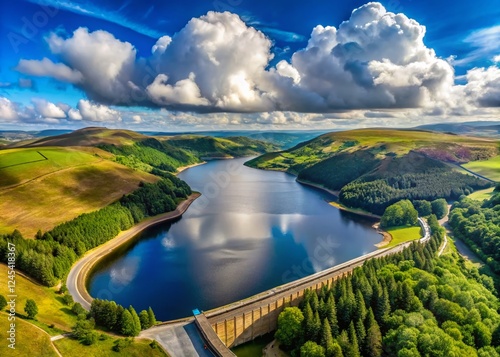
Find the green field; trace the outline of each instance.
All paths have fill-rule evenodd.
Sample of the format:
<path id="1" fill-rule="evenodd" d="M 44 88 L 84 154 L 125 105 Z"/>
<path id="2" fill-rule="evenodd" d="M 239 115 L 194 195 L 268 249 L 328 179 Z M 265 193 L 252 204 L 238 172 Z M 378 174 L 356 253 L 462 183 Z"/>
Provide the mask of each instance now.
<path id="1" fill-rule="evenodd" d="M 391 242 L 386 246 L 382 248 L 390 248 L 395 246 L 401 243 L 419 239 L 422 237 L 421 232 L 421 227 L 419 226 L 417 227 L 396 227 L 388 229 L 387 232 L 391 234 L 392 238 Z"/>
<path id="2" fill-rule="evenodd" d="M 167 356 L 162 349 L 158 347 L 153 349 L 148 345 L 152 342 L 149 340 L 135 338 L 133 343 L 118 353 L 112 350 L 114 337 L 106 335 L 106 340 L 99 340 L 96 344 L 89 346 L 84 346 L 77 341 L 69 338 L 66 338 L 53 342 L 64 357 L 79 357 L 83 356 L 88 357 L 113 357 L 117 356 L 132 357 L 163 357 Z"/>
<path id="3" fill-rule="evenodd" d="M 98 162 L 100 158 L 86 152 L 65 148 L 54 148 L 48 147 L 43 148 L 9 149 L 0 151 L 0 188 L 4 188 L 10 186 L 20 184 L 41 176 L 56 172 L 63 169 L 80 165 L 89 164 Z M 44 159 L 43 154 L 48 160 Z"/>
<path id="4" fill-rule="evenodd" d="M 0 150 L 0 183 L 0 234 L 9 233 L 18 228 L 26 238 L 32 238 L 39 229 L 46 231 L 61 223 L 72 219 L 81 214 L 99 209 L 115 201 L 123 195 L 136 189 L 141 181 L 154 183 L 158 178 L 149 174 L 132 169 L 106 159 L 114 157 L 111 154 L 96 148 L 31 148 Z M 44 159 L 37 151 L 46 156 L 48 160 Z"/>
<path id="5" fill-rule="evenodd" d="M 495 157 L 488 160 L 471 162 L 470 162 L 462 166 L 478 174 L 488 178 L 492 180 L 500 182 L 500 155 Z"/>
<path id="6" fill-rule="evenodd" d="M 17 318 L 15 322 L 16 326 L 16 342 L 15 349 L 8 348 L 8 343 L 6 339 L 9 328 L 8 314 L 2 312 L 0 315 L 0 329 L 2 332 L 2 341 L 0 345 L 0 356 L 7 356 L 20 357 L 33 356 L 56 357 L 58 356 L 51 344 L 49 335 L 40 330 L 28 322 L 21 319 Z"/>
<path id="7" fill-rule="evenodd" d="M 494 187 L 491 187 L 491 188 L 483 190 L 480 190 L 473 193 L 468 196 L 469 198 L 480 201 L 483 201 L 487 199 L 491 198 L 491 197 L 493 193 Z"/>

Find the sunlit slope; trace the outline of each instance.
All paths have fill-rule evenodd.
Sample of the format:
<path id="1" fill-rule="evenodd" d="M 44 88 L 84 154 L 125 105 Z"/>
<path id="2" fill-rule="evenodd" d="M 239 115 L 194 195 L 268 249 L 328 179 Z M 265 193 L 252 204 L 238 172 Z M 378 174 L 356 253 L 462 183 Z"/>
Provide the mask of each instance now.
<path id="1" fill-rule="evenodd" d="M 381 215 L 388 205 L 400 199 L 426 199 L 430 200 L 440 197 L 451 199 L 491 186 L 492 183 L 465 173 L 458 165 L 477 160 L 488 160 L 498 155 L 498 142 L 492 139 L 467 137 L 426 131 L 404 130 L 363 129 L 343 132 L 329 133 L 285 151 L 263 155 L 247 163 L 250 167 L 286 171 L 297 175 L 299 180 L 316 184 L 332 190 L 338 191 L 341 202 L 351 207 L 362 208 Z"/>
<path id="2" fill-rule="evenodd" d="M 114 156 L 97 148 L 45 147 L 23 148 L 0 150 L 0 233 L 10 232 L 14 229 L 18 229 L 27 237 L 33 237 L 38 229 L 48 230 L 60 223 L 72 219 L 81 214 L 101 208 L 118 199 L 123 195 L 136 189 L 141 181 L 152 182 L 158 180 L 155 176 L 126 167 L 110 160 Z"/>

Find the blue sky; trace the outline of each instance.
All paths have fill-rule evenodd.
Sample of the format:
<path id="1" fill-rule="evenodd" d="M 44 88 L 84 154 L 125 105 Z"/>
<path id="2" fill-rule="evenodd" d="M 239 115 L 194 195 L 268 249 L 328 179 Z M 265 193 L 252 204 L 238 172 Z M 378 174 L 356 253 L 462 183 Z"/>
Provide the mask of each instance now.
<path id="1" fill-rule="evenodd" d="M 0 3 L 2 45 L 0 51 L 0 127 L 81 127 L 93 122 L 107 123 L 111 126 L 179 128 L 262 127 L 299 127 L 303 126 L 332 127 L 339 125 L 405 125 L 417 117 L 425 121 L 467 120 L 476 117 L 488 120 L 497 118 L 500 90 L 498 67 L 500 60 L 500 0 L 453 1 L 433 0 L 391 0 L 368 6 L 365 1 L 319 0 L 307 3 L 303 1 L 223 0 L 166 1 L 28 0 Z M 101 76 L 76 58 L 81 50 L 95 51 L 96 66 L 103 62 L 114 64 L 101 69 L 109 77 L 110 89 L 105 82 L 94 84 Z M 152 48 L 162 36 L 169 44 L 152 56 Z M 125 86 L 148 99 L 136 100 L 133 95 L 120 92 Z M 235 13 L 239 18 L 217 15 L 206 18 L 209 11 Z M 310 33 L 319 25 L 323 26 L 315 42 Z M 423 40 L 414 35 L 423 25 L 426 31 Z M 154 68 L 154 75 L 146 76 L 145 68 Z M 352 13 L 356 8 L 361 20 L 354 20 Z M 335 32 L 322 31 L 328 26 L 335 27 Z M 399 35 L 389 33 L 397 26 Z M 339 26 L 344 21 L 348 23 L 342 31 Z M 215 71 L 209 79 L 206 71 Z M 343 87 L 350 95 L 342 96 Z M 119 67 L 120 73 L 109 73 Z M 117 54 L 114 58 L 106 49 Z"/>

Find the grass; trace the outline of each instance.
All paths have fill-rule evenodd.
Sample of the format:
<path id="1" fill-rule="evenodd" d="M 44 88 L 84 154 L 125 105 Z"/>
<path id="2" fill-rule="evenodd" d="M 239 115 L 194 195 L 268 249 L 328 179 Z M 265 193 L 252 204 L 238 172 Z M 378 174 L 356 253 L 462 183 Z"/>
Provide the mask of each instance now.
<path id="1" fill-rule="evenodd" d="M 112 350 L 114 337 L 106 335 L 108 337 L 104 340 L 99 340 L 96 344 L 89 346 L 82 345 L 77 341 L 69 338 L 65 338 L 60 340 L 54 341 L 54 343 L 63 356 L 74 357 L 79 357 L 83 356 L 88 357 L 113 357 L 117 356 L 132 357 L 145 357 L 149 356 L 154 357 L 163 357 L 167 356 L 163 350 L 159 347 L 153 349 L 149 345 L 152 341 L 144 339 L 134 339 L 133 343 L 118 353 Z"/>
<path id="2" fill-rule="evenodd" d="M 489 199 L 492 195 L 493 193 L 494 187 L 493 187 L 486 189 L 477 191 L 469 195 L 468 197 L 475 200 L 482 201 Z"/>
<path id="3" fill-rule="evenodd" d="M 0 345 L 0 356 L 17 356 L 21 357 L 30 356 L 58 357 L 50 342 L 50 337 L 28 322 L 21 319 L 17 318 L 15 322 L 16 326 L 16 342 L 15 349 L 8 348 L 7 333 L 10 327 L 7 314 L 2 312 L 0 315 L 0 329 L 2 332 L 2 341 Z"/>
<path id="4" fill-rule="evenodd" d="M 87 152 L 68 148 L 26 148 L 0 151 L 0 165 L 5 166 L 3 162 L 14 164 L 29 161 L 37 157 L 37 149 L 49 159 L 0 169 L 0 234 L 9 233 L 18 228 L 25 238 L 32 238 L 39 229 L 46 231 L 61 223 L 72 219 L 83 213 L 90 212 L 101 208 L 117 200 L 123 195 L 136 189 L 141 181 L 150 182 L 156 181 L 157 177 L 131 169 L 117 163 L 92 155 Z M 111 155 L 98 149 L 91 149 L 105 157 Z M 6 183 L 17 184 L 25 182 L 13 188 L 5 188 Z"/>
<path id="5" fill-rule="evenodd" d="M 395 246 L 401 243 L 419 239 L 422 237 L 421 232 L 421 226 L 415 227 L 408 227 L 394 227 L 387 230 L 388 233 L 391 234 L 392 238 L 391 242 L 383 248 L 390 248 Z"/>
<path id="6" fill-rule="evenodd" d="M 64 305 L 59 294 L 56 293 L 54 288 L 49 288 L 36 284 L 20 275 L 16 275 L 16 293 L 18 296 L 16 302 L 16 311 L 24 315 L 24 307 L 27 299 L 34 299 L 37 305 L 39 312 L 36 317 L 38 321 L 34 323 L 53 335 L 58 335 L 61 330 L 66 331 L 70 331 L 72 326 L 76 323 L 76 318 L 66 305 Z M 7 287 L 7 266 L 0 263 L 0 286 Z M 57 329 L 51 329 L 47 327 L 53 324 Z"/>
<path id="7" fill-rule="evenodd" d="M 41 176 L 45 175 L 70 167 L 98 162 L 101 159 L 86 152 L 64 148 L 26 148 L 24 149 L 9 149 L 0 151 L 0 188 L 16 185 L 29 181 Z M 47 161 L 41 154 L 48 158 Z"/>
<path id="8" fill-rule="evenodd" d="M 488 160 L 480 161 L 469 162 L 469 163 L 462 165 L 466 168 L 478 174 L 486 177 L 492 180 L 496 181 L 500 181 L 500 156 L 495 157 Z"/>

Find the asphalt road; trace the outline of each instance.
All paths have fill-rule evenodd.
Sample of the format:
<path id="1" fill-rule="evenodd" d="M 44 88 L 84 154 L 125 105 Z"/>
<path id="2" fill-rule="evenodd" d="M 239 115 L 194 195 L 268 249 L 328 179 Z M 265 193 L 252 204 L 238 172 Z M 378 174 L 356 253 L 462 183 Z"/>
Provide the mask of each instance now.
<path id="1" fill-rule="evenodd" d="M 127 230 L 120 233 L 117 237 L 99 246 L 88 252 L 79 260 L 75 263 L 70 271 L 66 280 L 66 285 L 75 302 L 79 302 L 85 309 L 89 310 L 92 299 L 86 288 L 86 277 L 93 266 L 102 258 L 129 240 L 134 238 L 138 233 L 147 228 L 156 224 L 179 218 L 187 209 L 194 200 L 201 195 L 198 193 L 194 193 L 184 201 L 179 204 L 176 210 L 147 219 Z"/>

